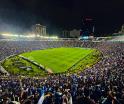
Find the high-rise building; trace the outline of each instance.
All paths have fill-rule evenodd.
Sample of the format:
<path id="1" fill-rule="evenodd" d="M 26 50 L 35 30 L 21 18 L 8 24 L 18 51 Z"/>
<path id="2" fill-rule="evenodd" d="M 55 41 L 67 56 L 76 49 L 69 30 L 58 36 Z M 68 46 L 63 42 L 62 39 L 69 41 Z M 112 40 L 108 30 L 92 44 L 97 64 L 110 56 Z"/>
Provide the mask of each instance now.
<path id="1" fill-rule="evenodd" d="M 41 24 L 36 24 L 32 26 L 33 32 L 35 35 L 36 36 L 46 36 L 46 26 L 40 25 Z"/>

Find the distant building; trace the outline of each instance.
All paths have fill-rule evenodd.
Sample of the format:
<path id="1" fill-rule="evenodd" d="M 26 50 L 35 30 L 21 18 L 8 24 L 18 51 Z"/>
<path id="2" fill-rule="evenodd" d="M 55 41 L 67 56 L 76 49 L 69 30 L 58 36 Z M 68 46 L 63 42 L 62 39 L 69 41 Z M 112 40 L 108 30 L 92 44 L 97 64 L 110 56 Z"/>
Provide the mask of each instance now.
<path id="1" fill-rule="evenodd" d="M 62 37 L 65 38 L 78 38 L 80 35 L 80 30 L 75 29 L 71 30 L 70 31 L 68 30 L 64 30 L 62 33 Z"/>
<path id="2" fill-rule="evenodd" d="M 32 26 L 33 33 L 37 36 L 46 36 L 46 26 L 40 25 L 41 24 L 36 24 Z"/>
<path id="3" fill-rule="evenodd" d="M 121 31 L 120 32 L 124 34 L 124 23 L 121 28 Z"/>
<path id="4" fill-rule="evenodd" d="M 65 30 L 63 31 L 62 32 L 62 37 L 65 38 L 70 38 L 70 31 L 66 30 Z"/>
<path id="5" fill-rule="evenodd" d="M 76 38 L 80 37 L 80 30 L 79 30 L 74 29 L 70 31 L 70 37 L 72 38 Z"/>

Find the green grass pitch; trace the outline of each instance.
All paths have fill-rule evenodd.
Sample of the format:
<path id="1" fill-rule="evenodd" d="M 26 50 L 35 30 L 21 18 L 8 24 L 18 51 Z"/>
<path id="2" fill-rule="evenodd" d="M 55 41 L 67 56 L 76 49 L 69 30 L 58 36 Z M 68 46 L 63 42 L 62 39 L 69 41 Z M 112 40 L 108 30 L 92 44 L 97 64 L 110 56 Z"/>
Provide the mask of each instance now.
<path id="1" fill-rule="evenodd" d="M 89 54 L 95 51 L 95 49 L 91 49 L 79 48 L 67 48 L 61 47 L 63 48 L 54 48 L 42 50 L 38 50 L 34 51 L 21 54 L 21 56 L 23 56 L 38 63 L 39 64 L 43 65 L 45 68 L 50 70 L 54 73 L 58 73 L 67 71 L 67 70 L 77 62 L 88 55 Z M 90 58 L 89 61 L 91 60 Z"/>

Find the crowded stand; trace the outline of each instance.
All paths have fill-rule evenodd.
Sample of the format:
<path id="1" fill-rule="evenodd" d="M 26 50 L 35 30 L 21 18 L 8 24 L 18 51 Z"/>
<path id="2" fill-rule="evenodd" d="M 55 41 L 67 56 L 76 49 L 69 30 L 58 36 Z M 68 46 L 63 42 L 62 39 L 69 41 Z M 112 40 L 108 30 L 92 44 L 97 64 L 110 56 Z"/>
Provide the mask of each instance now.
<path id="1" fill-rule="evenodd" d="M 0 41 L 0 62 L 11 55 L 13 55 L 34 50 L 38 50 L 42 49 L 60 47 L 76 47 L 91 48 L 95 48 L 99 50 L 102 54 L 102 59 L 96 64 L 92 67 L 90 67 L 78 73 L 71 74 L 71 75 L 67 73 L 68 74 L 49 75 L 49 76 L 43 78 L 39 77 L 30 78 L 26 76 L 19 76 L 21 75 L 15 76 L 13 75 L 7 76 L 1 73 L 0 76 L 0 104 L 124 104 L 124 43 L 122 42 L 89 42 L 91 41 L 86 42 L 77 40 L 64 40 L 60 41 Z"/>

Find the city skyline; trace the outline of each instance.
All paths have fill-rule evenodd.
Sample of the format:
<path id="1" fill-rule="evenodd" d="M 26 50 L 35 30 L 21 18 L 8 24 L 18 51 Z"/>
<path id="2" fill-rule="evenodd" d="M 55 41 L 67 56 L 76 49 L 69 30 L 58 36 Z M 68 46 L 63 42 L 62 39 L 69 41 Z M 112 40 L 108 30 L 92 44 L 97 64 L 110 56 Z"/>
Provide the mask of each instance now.
<path id="1" fill-rule="evenodd" d="M 94 19 L 95 31 L 96 32 L 103 34 L 104 33 L 111 33 L 119 31 L 119 30 L 124 22 L 124 16 L 123 12 L 124 8 L 124 4 L 123 0 L 118 0 L 120 1 L 114 0 L 109 0 L 111 1 L 105 0 L 100 0 L 102 1 L 96 0 L 92 0 L 94 1 L 88 0 L 41 0 L 3 0 L 5 1 L 0 1 L 0 31 L 4 30 L 5 29 L 8 31 L 22 32 L 30 29 L 32 25 L 39 23 L 43 25 L 47 26 L 49 32 L 53 33 L 63 29 L 71 29 L 78 28 L 78 29 L 82 28 L 82 19 L 87 16 L 89 16 Z"/>

